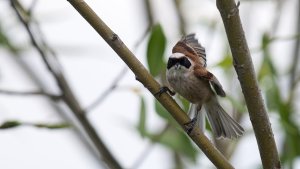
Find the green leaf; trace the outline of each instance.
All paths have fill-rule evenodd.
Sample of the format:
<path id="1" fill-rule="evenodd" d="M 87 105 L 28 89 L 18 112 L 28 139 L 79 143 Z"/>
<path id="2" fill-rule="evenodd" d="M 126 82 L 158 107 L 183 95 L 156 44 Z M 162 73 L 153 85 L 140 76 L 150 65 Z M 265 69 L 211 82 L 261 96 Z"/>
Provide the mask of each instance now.
<path id="1" fill-rule="evenodd" d="M 232 58 L 230 54 L 228 52 L 223 59 L 218 63 L 215 65 L 221 67 L 224 69 L 228 69 L 232 68 Z"/>
<path id="2" fill-rule="evenodd" d="M 258 80 L 260 81 L 266 77 L 277 77 L 278 75 L 277 71 L 273 63 L 273 61 L 272 61 L 268 50 L 264 50 L 266 51 L 263 51 L 264 55 L 264 58 L 261 66 L 258 73 Z"/>
<path id="3" fill-rule="evenodd" d="M 268 66 L 265 60 L 266 59 L 264 59 L 262 64 L 258 72 L 258 80 L 261 81 L 265 77 L 269 75 L 270 75 L 270 71 Z"/>
<path id="4" fill-rule="evenodd" d="M 224 98 L 228 100 L 229 100 L 233 107 L 239 112 L 246 112 L 247 110 L 247 109 L 243 100 L 240 100 L 233 97 L 229 95 Z"/>
<path id="5" fill-rule="evenodd" d="M 261 46 L 264 51 L 269 45 L 272 41 L 272 40 L 269 34 L 268 33 L 264 33 L 262 37 L 262 38 L 261 42 L 262 40 L 262 46 Z"/>
<path id="6" fill-rule="evenodd" d="M 22 126 L 20 125 L 33 126 L 39 128 L 57 129 L 58 129 L 71 127 L 70 126 L 70 125 L 66 123 L 56 123 L 52 124 L 44 123 L 33 123 L 21 122 L 14 120 L 10 120 L 12 121 L 7 121 L 1 124 L 3 125 L 0 125 L 0 129 L 7 129 Z"/>
<path id="7" fill-rule="evenodd" d="M 145 102 L 143 97 L 140 97 L 140 113 L 139 122 L 137 128 L 140 133 L 143 137 L 145 136 L 147 131 L 146 128 L 146 107 Z"/>
<path id="8" fill-rule="evenodd" d="M 184 111 L 187 112 L 188 112 L 190 106 L 190 102 L 188 100 L 183 97 L 179 95 L 177 95 L 179 99 L 179 101 L 180 101 L 182 106 L 181 106 Z"/>
<path id="9" fill-rule="evenodd" d="M 63 123 L 51 124 L 38 123 L 36 124 L 31 124 L 34 126 L 40 128 L 55 129 L 59 129 L 68 128 L 71 126 L 67 123 Z"/>
<path id="10" fill-rule="evenodd" d="M 1 27 L 1 24 L 0 27 L 0 46 L 4 47 L 10 51 L 11 52 L 15 54 L 20 50 L 21 49 L 19 49 L 13 45 L 5 33 Z"/>
<path id="11" fill-rule="evenodd" d="M 164 67 L 165 64 L 163 59 L 164 53 L 166 46 L 166 38 L 163 32 L 162 28 L 159 24 L 154 26 L 153 26 L 149 40 L 147 50 L 147 61 L 150 72 L 153 76 L 155 76 L 159 75 Z"/>
<path id="12" fill-rule="evenodd" d="M 16 121 L 7 121 L 5 122 L 0 125 L 0 129 L 8 129 L 20 126 L 22 124 L 20 122 Z"/>
<path id="13" fill-rule="evenodd" d="M 195 162 L 197 157 L 198 152 L 193 145 L 188 137 L 182 132 L 175 128 L 171 128 L 167 130 L 159 141 L 160 143 L 174 151 L 185 156 L 192 161 Z"/>
<path id="14" fill-rule="evenodd" d="M 159 100 L 158 102 L 155 98 L 155 109 L 158 115 L 163 118 L 169 120 L 173 119 L 172 118 L 170 114 L 159 102 Z"/>

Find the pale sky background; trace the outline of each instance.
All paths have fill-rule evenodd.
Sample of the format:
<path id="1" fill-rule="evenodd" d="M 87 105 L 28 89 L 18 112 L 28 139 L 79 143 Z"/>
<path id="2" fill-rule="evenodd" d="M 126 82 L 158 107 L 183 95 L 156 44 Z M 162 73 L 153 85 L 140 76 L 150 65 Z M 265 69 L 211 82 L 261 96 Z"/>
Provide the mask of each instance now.
<path id="1" fill-rule="evenodd" d="M 55 50 L 63 67 L 64 72 L 82 107 L 87 107 L 109 87 L 113 80 L 125 65 L 118 57 L 66 0 L 39 0 L 35 9 L 34 15 L 40 24 L 48 44 Z M 73 129 L 49 130 L 26 126 L 8 130 L 0 130 L 0 168 L 7 169 L 41 169 L 65 168 L 80 169 L 94 169 L 102 168 L 99 161 Z M 127 72 L 120 82 L 120 88 L 110 94 L 102 103 L 89 113 L 88 117 L 115 157 L 128 169 L 132 166 L 150 142 L 146 139 L 142 139 L 133 127 L 138 123 L 139 114 L 139 95 L 131 90 L 138 87 L 147 102 L 147 127 L 153 131 L 161 128 L 165 122 L 154 112 L 153 99 L 149 92 L 137 81 L 132 72 Z M 183 4 L 188 24 L 187 32 L 196 32 L 200 42 L 207 47 L 208 67 L 218 77 L 221 82 L 225 80 L 218 68 L 213 67 L 222 57 L 221 53 L 224 47 L 229 45 L 222 40 L 225 36 L 223 25 L 214 1 L 210 0 L 186 0 Z M 87 0 L 87 2 L 115 33 L 117 33 L 127 46 L 131 49 L 147 28 L 141 0 Z M 48 99 L 42 96 L 19 97 L 15 96 L 0 95 L 0 123 L 10 119 L 28 122 L 63 122 L 63 118 L 53 109 Z M 43 78 L 49 92 L 58 92 L 52 77 L 46 69 L 36 51 L 30 47 L 28 36 L 22 26 L 18 24 L 16 16 L 11 9 L 7 0 L 0 0 L 0 14 L 1 26 L 15 44 L 25 47 L 20 59 L 30 65 L 30 69 L 38 76 Z M 266 1 L 253 3 L 246 1 L 241 1 L 240 12 L 250 49 L 259 48 L 261 34 L 272 28 L 272 22 L 277 7 L 270 1 Z M 37 85 L 33 82 L 18 64 L 13 56 L 4 49 L 0 47 L 0 89 L 6 89 L 18 91 L 29 91 L 38 89 Z M 253 169 L 261 163 L 256 142 L 248 115 L 242 121 L 242 126 L 244 126 L 249 134 L 243 136 L 231 161 L 236 168 Z M 171 48 L 180 37 L 175 11 L 170 0 L 153 0 L 156 16 L 163 27 L 168 40 L 168 47 L 165 53 L 166 59 L 170 54 Z M 286 0 L 282 9 L 282 20 L 275 35 L 284 37 L 295 35 L 295 20 L 294 16 L 297 8 L 297 0 Z M 156 145 L 140 167 L 140 169 L 163 169 L 172 167 L 172 159 L 166 148 Z M 285 58 L 284 55 L 291 56 L 293 41 L 281 41 L 272 44 L 272 50 L 276 59 L 274 63 L 285 71 L 290 60 Z M 278 147 L 282 142 L 282 132 L 277 124 L 278 117 L 273 114 L 269 114 Z M 219 33 L 211 37 L 207 28 L 196 23 L 217 19 Z M 133 51 L 145 66 L 145 52 L 147 41 L 147 37 L 137 50 Z M 199 155 L 197 163 L 205 168 L 214 168 L 204 155 Z M 253 53 L 252 57 L 256 68 L 259 66 L 261 53 Z M 225 90 L 229 92 L 234 90 L 228 84 L 223 83 Z M 31 0 L 20 1 L 26 6 L 30 5 Z M 300 158 L 298 162 L 300 169 Z"/>

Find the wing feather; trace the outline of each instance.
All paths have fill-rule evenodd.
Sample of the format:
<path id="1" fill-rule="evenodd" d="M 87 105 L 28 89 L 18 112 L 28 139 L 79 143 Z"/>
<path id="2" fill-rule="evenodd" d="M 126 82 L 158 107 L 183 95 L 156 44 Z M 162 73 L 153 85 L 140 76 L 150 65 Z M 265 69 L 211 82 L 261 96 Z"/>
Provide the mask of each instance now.
<path id="1" fill-rule="evenodd" d="M 210 84 L 214 89 L 217 95 L 222 96 L 220 97 L 225 97 L 226 95 L 225 91 L 224 91 L 222 86 L 216 77 L 210 72 L 204 68 L 200 67 L 197 67 L 197 65 L 194 69 L 194 73 L 197 78 L 208 80 Z"/>
<path id="2" fill-rule="evenodd" d="M 194 55 L 198 56 L 197 59 L 199 60 L 203 67 L 205 67 L 207 66 L 206 61 L 206 54 L 205 49 L 198 41 L 195 37 L 195 34 L 193 33 L 185 36 L 175 45 L 173 49 L 173 53 L 178 52 L 182 53 L 188 56 L 192 53 Z M 183 48 L 178 48 L 181 47 Z"/>

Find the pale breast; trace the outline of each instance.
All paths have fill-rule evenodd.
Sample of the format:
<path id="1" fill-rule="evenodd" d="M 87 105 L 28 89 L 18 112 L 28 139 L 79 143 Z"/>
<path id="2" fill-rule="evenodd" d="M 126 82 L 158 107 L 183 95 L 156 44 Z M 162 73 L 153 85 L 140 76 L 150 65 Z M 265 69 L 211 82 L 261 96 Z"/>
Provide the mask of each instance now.
<path id="1" fill-rule="evenodd" d="M 177 70 L 170 70 L 167 74 L 167 79 L 169 83 L 169 84 L 175 91 L 188 100 L 193 103 L 201 103 L 208 99 L 211 94 L 212 91 L 207 81 L 199 79 L 192 74 L 192 72 L 188 72 L 184 73 Z"/>

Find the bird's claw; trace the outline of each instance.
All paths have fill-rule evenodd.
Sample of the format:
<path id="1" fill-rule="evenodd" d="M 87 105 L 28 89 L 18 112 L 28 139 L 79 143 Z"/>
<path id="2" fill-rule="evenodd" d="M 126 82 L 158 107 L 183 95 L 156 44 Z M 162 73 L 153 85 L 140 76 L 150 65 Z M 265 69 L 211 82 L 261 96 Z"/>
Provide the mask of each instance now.
<path id="1" fill-rule="evenodd" d="M 196 124 L 197 119 L 195 116 L 192 120 L 187 123 L 184 124 L 185 130 L 186 131 L 188 135 L 190 135 Z"/>
<path id="2" fill-rule="evenodd" d="M 166 93 L 168 93 L 172 96 L 174 96 L 176 93 L 169 89 L 168 87 L 164 86 L 163 87 L 162 86 L 158 92 L 153 95 L 157 96 L 158 95 L 160 97 L 162 93 L 168 92 Z"/>

